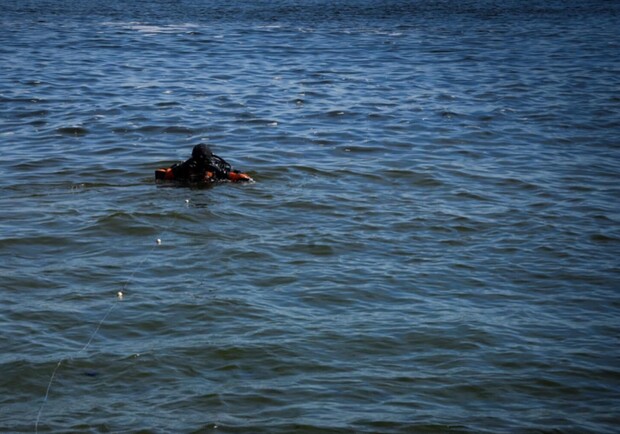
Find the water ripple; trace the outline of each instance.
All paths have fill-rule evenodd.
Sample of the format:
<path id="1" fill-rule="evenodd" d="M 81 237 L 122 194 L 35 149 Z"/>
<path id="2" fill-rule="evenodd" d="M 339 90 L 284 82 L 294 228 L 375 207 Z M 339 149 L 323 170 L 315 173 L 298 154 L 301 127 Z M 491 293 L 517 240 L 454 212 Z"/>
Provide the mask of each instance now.
<path id="1" fill-rule="evenodd" d="M 7 432 L 31 431 L 41 404 L 40 431 L 309 432 L 513 432 L 518 431 L 615 432 L 612 404 L 618 401 L 618 299 L 620 241 L 617 182 L 620 164 L 617 148 L 619 99 L 610 91 L 618 87 L 618 7 L 611 2 L 417 1 L 287 1 L 150 3 L 25 1 L 3 5 L 0 40 L 4 63 L 0 77 L 0 137 L 3 146 L 0 206 L 1 356 L 0 403 Z M 191 189 L 153 183 L 153 170 L 184 160 L 197 142 L 210 142 L 215 151 L 258 182 Z M 51 375 L 61 359 L 47 401 L 42 402 Z"/>

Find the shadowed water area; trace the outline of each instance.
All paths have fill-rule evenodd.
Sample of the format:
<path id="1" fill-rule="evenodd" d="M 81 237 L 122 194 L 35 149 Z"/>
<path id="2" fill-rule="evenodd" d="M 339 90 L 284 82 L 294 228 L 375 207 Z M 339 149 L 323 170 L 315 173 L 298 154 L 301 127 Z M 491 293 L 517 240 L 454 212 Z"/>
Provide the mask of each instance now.
<path id="1" fill-rule="evenodd" d="M 614 433 L 620 420 L 620 184 L 620 5 L 612 1 L 547 1 L 313 0 L 247 1 L 42 1 L 1 2 L 0 21 L 0 432 L 283 433 Z M 256 180 L 253 184 L 225 184 L 210 188 L 181 188 L 154 183 L 153 170 L 185 159 L 200 141 Z"/>

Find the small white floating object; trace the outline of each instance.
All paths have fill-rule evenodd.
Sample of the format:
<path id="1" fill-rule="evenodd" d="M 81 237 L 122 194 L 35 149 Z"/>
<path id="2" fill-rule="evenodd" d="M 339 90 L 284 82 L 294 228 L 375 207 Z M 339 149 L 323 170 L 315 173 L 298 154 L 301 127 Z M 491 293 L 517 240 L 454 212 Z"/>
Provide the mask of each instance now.
<path id="1" fill-rule="evenodd" d="M 187 204 L 191 201 L 188 199 L 186 199 L 185 202 Z"/>
<path id="2" fill-rule="evenodd" d="M 122 291 L 118 291 L 117 294 L 118 299 L 121 300 L 122 300 L 124 295 Z"/>
<path id="3" fill-rule="evenodd" d="M 158 245 L 161 245 L 161 239 L 158 238 L 156 241 L 157 246 Z"/>

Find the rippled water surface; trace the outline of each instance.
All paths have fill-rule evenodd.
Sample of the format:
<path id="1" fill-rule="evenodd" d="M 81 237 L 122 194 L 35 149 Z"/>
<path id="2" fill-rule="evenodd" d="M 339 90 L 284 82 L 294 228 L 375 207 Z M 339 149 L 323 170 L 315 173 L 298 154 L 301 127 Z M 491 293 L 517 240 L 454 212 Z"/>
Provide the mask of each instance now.
<path id="1" fill-rule="evenodd" d="M 458 1 L 403 0 L 157 1 L 42 1 L 1 2 L 0 21 L 0 432 L 442 433 L 517 432 L 613 433 L 620 422 L 620 184 L 620 5 L 611 1 Z M 153 170 L 187 158 L 193 145 L 203 141 L 257 182 L 193 189 L 154 184 Z"/>

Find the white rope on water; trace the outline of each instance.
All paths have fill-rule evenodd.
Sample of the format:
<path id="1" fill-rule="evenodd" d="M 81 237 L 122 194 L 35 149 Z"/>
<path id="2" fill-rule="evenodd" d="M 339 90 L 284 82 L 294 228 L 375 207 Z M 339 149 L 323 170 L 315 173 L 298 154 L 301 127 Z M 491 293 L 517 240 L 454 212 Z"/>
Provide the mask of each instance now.
<path id="1" fill-rule="evenodd" d="M 157 238 L 156 243 L 141 261 L 124 283 L 121 290 L 117 292 L 115 300 L 108 309 L 105 314 L 98 323 L 85 345 L 71 357 L 61 358 L 56 365 L 50 377 L 43 400 L 38 411 L 35 423 L 35 434 L 38 434 L 38 427 L 44 407 L 48 399 L 49 395 L 51 389 L 58 370 L 65 360 L 72 359 L 88 349 L 103 324 L 121 300 L 123 299 L 126 289 L 136 273 L 142 266 L 156 248 L 162 243 L 161 238 Z"/>

